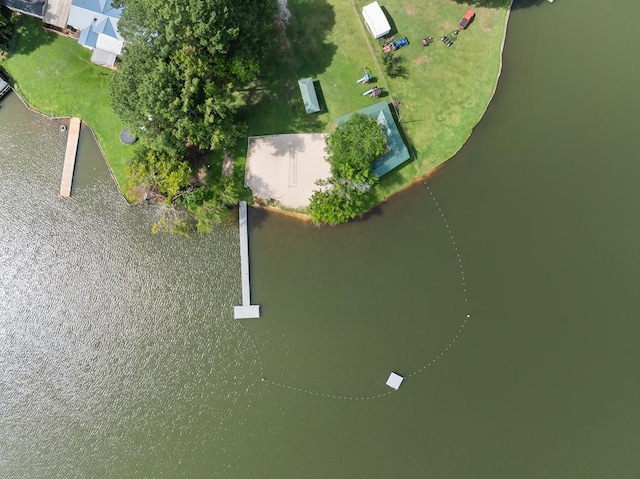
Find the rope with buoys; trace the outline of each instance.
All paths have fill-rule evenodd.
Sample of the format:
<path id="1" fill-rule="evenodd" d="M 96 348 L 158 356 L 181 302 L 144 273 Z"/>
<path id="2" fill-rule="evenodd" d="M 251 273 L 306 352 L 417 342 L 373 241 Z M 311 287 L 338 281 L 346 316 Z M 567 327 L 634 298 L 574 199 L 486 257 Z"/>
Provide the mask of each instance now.
<path id="1" fill-rule="evenodd" d="M 267 385 L 272 385 L 295 392 L 330 399 L 336 399 L 354 401 L 360 401 L 378 399 L 385 397 L 397 391 L 390 389 L 384 393 L 358 396 L 353 396 L 323 392 L 299 387 L 269 379 L 265 377 L 265 371 L 261 356 L 256 343 L 252 335 L 247 328 L 241 328 L 245 331 L 255 353 L 260 370 L 260 377 L 253 384 L 261 383 Z M 428 184 L 426 180 L 423 183 L 432 200 L 438 211 L 449 236 L 458 263 L 463 296 L 464 301 L 467 306 L 469 302 L 468 297 L 466 280 L 462 258 L 456 242 L 455 237 L 444 212 Z M 441 349 L 437 355 L 417 369 L 404 376 L 406 378 L 411 378 L 421 373 L 433 365 L 452 349 L 462 334 L 471 318 L 471 314 L 468 311 L 461 322 L 457 331 L 449 342 Z"/>

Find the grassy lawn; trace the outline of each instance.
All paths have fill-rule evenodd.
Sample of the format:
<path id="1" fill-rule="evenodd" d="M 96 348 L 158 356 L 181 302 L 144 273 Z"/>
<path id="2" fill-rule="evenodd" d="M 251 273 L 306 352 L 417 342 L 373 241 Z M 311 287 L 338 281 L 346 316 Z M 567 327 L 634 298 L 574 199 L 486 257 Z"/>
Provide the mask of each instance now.
<path id="1" fill-rule="evenodd" d="M 379 0 L 391 21 L 394 38 L 407 36 L 411 44 L 398 51 L 406 68 L 406 75 L 398 79 L 383 76 L 380 43 L 372 38 L 361 20 L 361 8 L 371 0 L 288 0 L 291 15 L 282 44 L 268 59 L 267 78 L 250 93 L 250 105 L 244 113 L 249 135 L 332 131 L 335 118 L 380 101 L 361 95 L 369 86 L 357 83 L 366 67 L 385 92 L 381 100 L 401 102 L 400 119 L 410 148 L 416 157 L 384 177 L 376 190 L 377 201 L 402 188 L 450 158 L 459 150 L 483 115 L 493 93 L 499 68 L 506 8 L 475 8 L 476 17 L 467 30 L 460 32 L 454 45 L 448 49 L 439 39 L 454 30 L 468 7 L 450 0 L 406 0 L 397 3 Z M 51 116 L 79 116 L 92 127 L 121 189 L 126 182 L 124 161 L 132 156 L 133 150 L 119 141 L 119 132 L 124 126 L 110 107 L 108 85 L 113 71 L 90 64 L 90 52 L 74 40 L 43 31 L 39 21 L 22 16 L 15 42 L 8 57 L 0 63 L 14 79 L 16 89 L 31 106 Z M 320 114 L 306 115 L 296 80 L 306 77 L 314 78 L 323 110 Z M 235 164 L 234 175 L 239 185 L 243 185 L 247 142 L 240 142 L 234 152 Z M 217 169 L 223 157 L 215 152 L 211 157 L 211 167 Z M 424 48 L 419 40 L 431 35 L 436 40 L 429 46 Z M 250 192 L 243 189 L 243 196 L 250 200 Z"/>
<path id="2" fill-rule="evenodd" d="M 378 201 L 407 185 L 453 156 L 463 145 L 482 116 L 493 94 L 500 63 L 500 53 L 507 8 L 474 8 L 476 17 L 467 30 L 460 32 L 454 45 L 448 49 L 439 39 L 454 30 L 469 6 L 448 0 L 406 0 L 402 2 L 379 1 L 391 20 L 394 38 L 408 37 L 410 45 L 398 51 L 403 58 L 407 73 L 403 78 L 382 77 L 381 44 L 365 31 L 360 20 L 362 7 L 372 0 L 309 0 L 289 0 L 289 8 L 292 14 L 288 30 L 289 45 L 270 61 L 274 66 L 272 76 L 257 97 L 248 119 L 250 135 L 332 130 L 335 118 L 378 101 L 361 95 L 368 87 L 356 83 L 365 66 L 370 69 L 379 86 L 388 85 L 393 100 L 401 102 L 400 115 L 410 148 L 414 151 L 416 159 L 406 163 L 384 177 L 376 191 Z M 314 115 L 305 115 L 296 80 L 309 76 L 318 81 L 325 112 Z M 421 46 L 421 38 L 433 36 L 435 41 L 428 47 Z"/>
<path id="3" fill-rule="evenodd" d="M 363 74 L 366 67 L 376 79 L 381 79 L 381 72 L 377 66 L 366 42 L 356 12 L 349 0 L 289 0 L 288 4 L 291 14 L 287 30 L 288 45 L 277 51 L 269 61 L 268 76 L 261 91 L 257 93 L 248 117 L 249 135 L 256 135 L 300 132 L 315 132 L 332 130 L 335 118 L 372 104 L 376 101 L 361 95 L 371 86 L 355 83 Z M 323 112 L 318 114 L 306 115 L 297 82 L 297 80 L 311 76 L 315 80 L 316 88 Z"/>
<path id="4" fill-rule="evenodd" d="M 127 180 L 124 171 L 124 161 L 132 155 L 133 147 L 124 145 L 119 141 L 119 133 L 124 126 L 110 106 L 108 85 L 113 72 L 109 69 L 97 66 L 90 62 L 91 52 L 78 44 L 75 40 L 57 35 L 43 30 L 41 21 L 25 16 L 21 16 L 15 43 L 8 57 L 1 64 L 14 79 L 16 90 L 27 103 L 41 112 L 51 116 L 72 116 L 79 117 L 91 126 L 121 189 Z"/>
<path id="5" fill-rule="evenodd" d="M 407 164 L 383 179 L 378 190 L 379 199 L 408 184 L 415 178 L 424 174 L 446 161 L 458 151 L 470 136 L 474 127 L 480 120 L 493 94 L 500 65 L 500 48 L 503 38 L 506 9 L 473 8 L 477 16 L 468 28 L 460 32 L 453 46 L 448 48 L 440 41 L 441 37 L 455 29 L 468 7 L 448 0 L 430 0 L 426 2 L 411 0 L 389 7 L 389 12 L 398 31 L 397 37 L 407 36 L 412 44 L 400 50 L 409 74 L 404 78 L 387 79 L 395 101 L 401 101 L 400 114 L 403 126 L 417 158 L 417 162 Z M 434 36 L 434 43 L 424 48 L 419 41 L 426 36 Z M 357 0 L 358 10 L 368 2 Z M 368 39 L 371 44 L 377 43 L 369 35 Z"/>

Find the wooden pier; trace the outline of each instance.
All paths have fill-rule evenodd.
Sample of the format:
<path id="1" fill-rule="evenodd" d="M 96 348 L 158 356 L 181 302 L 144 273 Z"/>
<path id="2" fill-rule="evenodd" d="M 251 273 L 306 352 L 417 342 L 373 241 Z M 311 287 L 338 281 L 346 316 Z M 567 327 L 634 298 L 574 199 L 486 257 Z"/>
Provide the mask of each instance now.
<path id="1" fill-rule="evenodd" d="M 234 306 L 234 318 L 239 319 L 260 318 L 260 305 L 251 305 L 250 290 L 249 261 L 248 240 L 247 217 L 247 203 L 241 200 L 239 211 L 240 254 L 241 256 L 241 271 L 242 293 L 242 306 Z"/>
<path id="2" fill-rule="evenodd" d="M 74 171 L 81 123 L 81 119 L 73 117 L 70 121 L 68 136 L 60 189 L 60 197 L 69 197 L 71 194 L 71 190 Z"/>

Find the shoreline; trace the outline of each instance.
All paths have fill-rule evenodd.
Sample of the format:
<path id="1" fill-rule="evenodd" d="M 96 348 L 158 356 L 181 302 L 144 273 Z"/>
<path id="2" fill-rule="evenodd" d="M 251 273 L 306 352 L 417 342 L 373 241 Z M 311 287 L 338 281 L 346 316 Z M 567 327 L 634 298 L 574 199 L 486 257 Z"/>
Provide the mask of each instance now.
<path id="1" fill-rule="evenodd" d="M 470 131 L 468 136 L 450 156 L 437 165 L 423 173 L 411 148 L 412 161 L 417 167 L 417 171 L 405 178 L 401 186 L 385 195 L 382 190 L 376 200 L 368 209 L 357 217 L 361 218 L 378 206 L 390 200 L 393 196 L 406 190 L 437 173 L 443 165 L 457 154 L 469 140 L 475 128 L 484 117 L 496 93 L 503 68 L 503 56 L 511 10 L 513 5 L 513 0 L 510 1 L 506 9 L 501 41 L 499 51 L 499 64 L 492 91 L 477 121 Z M 90 130 L 109 171 L 111 177 L 124 201 L 129 205 L 135 204 L 126 196 L 117 179 L 111 164 L 100 141 L 96 135 L 93 126 L 81 116 L 83 122 Z M 251 193 L 252 199 L 251 207 L 264 208 L 265 210 L 307 222 L 311 221 L 311 216 L 307 214 L 293 211 L 288 211 L 275 206 L 265 206 L 254 200 Z M 29 110 L 53 120 L 68 120 L 71 116 L 50 116 L 29 105 L 12 84 L 12 90 Z M 367 45 L 377 63 L 377 60 L 369 44 Z M 351 0 L 351 7 L 355 8 L 354 0 Z M 404 131 L 404 127 L 400 121 L 399 125 Z M 364 29 L 362 22 L 359 22 L 362 29 Z"/>
<path id="2" fill-rule="evenodd" d="M 368 210 L 357 216 L 357 218 L 361 218 L 378 206 L 384 204 L 396 195 L 405 191 L 435 174 L 464 147 L 472 135 L 475 128 L 485 116 L 496 94 L 503 67 L 503 54 L 507 36 L 510 16 L 514 0 L 510 0 L 509 4 L 506 8 L 506 13 L 499 53 L 499 66 L 493 90 L 479 119 L 472 129 L 470 134 L 455 152 L 451 156 L 432 168 L 426 172 L 421 174 L 405 185 L 385 196 Z M 256 203 L 251 204 L 257 208 L 262 208 L 268 211 L 280 214 L 298 219 L 302 221 L 311 221 L 311 216 L 303 213 L 292 212 L 272 206 L 262 206 Z M 418 158 L 413 158 L 412 162 L 416 162 Z"/>
<path id="3" fill-rule="evenodd" d="M 129 207 L 133 204 L 128 200 L 120 188 L 113 171 L 100 142 L 96 136 L 93 128 L 84 118 L 80 117 L 81 121 L 89 130 L 99 150 L 104 162 L 106 165 L 112 180 L 116 186 L 118 191 Z M 29 105 L 12 84 L 11 86 L 11 90 L 21 102 L 29 111 L 42 116 L 52 121 L 65 121 L 68 128 L 68 123 L 72 116 L 54 116 L 48 115 Z"/>

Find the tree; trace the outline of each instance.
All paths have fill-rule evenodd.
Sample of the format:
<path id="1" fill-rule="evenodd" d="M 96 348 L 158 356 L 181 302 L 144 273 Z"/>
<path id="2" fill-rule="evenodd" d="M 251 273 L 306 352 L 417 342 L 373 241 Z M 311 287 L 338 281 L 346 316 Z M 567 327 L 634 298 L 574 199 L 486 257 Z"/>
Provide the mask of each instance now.
<path id="1" fill-rule="evenodd" d="M 0 5 L 0 58 L 2 58 L 2 54 L 8 50 L 11 38 L 13 34 L 14 25 L 15 21 L 14 19 L 14 15 L 9 9 L 2 5 Z"/>
<path id="2" fill-rule="evenodd" d="M 156 198 L 156 203 L 160 199 L 169 204 L 175 201 L 181 192 L 191 185 L 192 169 L 189 162 L 173 160 L 168 154 L 145 148 L 140 148 L 125 169 L 129 177 L 128 189 L 140 188 L 146 192 L 160 196 L 162 198 Z"/>
<path id="3" fill-rule="evenodd" d="M 184 204 L 187 210 L 192 216 L 195 222 L 195 228 L 198 233 L 204 233 L 210 231 L 213 225 L 219 224 L 226 219 L 228 215 L 229 207 L 238 203 L 238 193 L 232 178 L 228 177 L 222 177 L 216 184 L 193 190 L 187 193 L 184 198 Z"/>
<path id="4" fill-rule="evenodd" d="M 346 222 L 354 218 L 359 214 L 363 212 L 369 190 L 363 190 L 356 188 L 349 184 L 331 179 L 327 183 L 328 188 L 314 191 L 312 195 L 310 209 L 312 220 L 317 224 L 323 224 L 334 225 Z"/>
<path id="5" fill-rule="evenodd" d="M 268 31 L 272 26 L 277 7 L 276 0 L 253 1 L 245 0 L 126 0 L 119 28 L 128 43 L 123 55 L 122 64 L 114 76 L 111 91 L 111 100 L 115 110 L 130 127 L 141 130 L 140 138 L 155 148 L 177 154 L 180 144 L 194 145 L 203 149 L 230 148 L 245 131 L 236 120 L 236 113 L 245 103 L 245 93 L 242 87 L 255 79 L 259 70 L 260 60 L 268 44 L 265 40 Z"/>
<path id="6" fill-rule="evenodd" d="M 387 148 L 386 138 L 375 119 L 370 116 L 361 114 L 354 114 L 347 121 L 340 124 L 336 130 L 328 137 L 325 150 L 328 155 L 328 159 L 331 165 L 331 169 L 333 177 L 357 181 L 367 181 L 372 175 L 370 164 L 375 159 L 383 154 Z"/>
<path id="7" fill-rule="evenodd" d="M 355 114 L 341 125 L 327 138 L 326 150 L 331 167 L 332 178 L 317 183 L 324 188 L 313 192 L 309 209 L 313 221 L 317 224 L 325 223 L 331 225 L 346 222 L 364 211 L 372 187 L 377 183 L 378 179 L 371 169 L 371 162 L 383 154 L 387 148 L 386 137 L 375 119 L 367 115 Z"/>
<path id="8" fill-rule="evenodd" d="M 226 217 L 229 205 L 237 203 L 238 197 L 232 179 L 213 179 L 204 169 L 195 174 L 195 168 L 184 158 L 197 159 L 205 158 L 207 150 L 228 150 L 245 133 L 245 127 L 237 118 L 237 112 L 246 104 L 247 88 L 257 78 L 261 60 L 270 42 L 266 40 L 277 10 L 277 0 L 116 0 L 113 6 L 124 7 L 118 29 L 127 42 L 121 63 L 111 82 L 111 103 L 117 114 L 140 137 L 141 149 L 127 169 L 130 177 L 129 191 L 161 204 L 159 219 L 153 230 L 185 233 L 192 230 L 203 232 Z"/>

